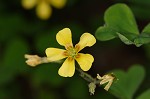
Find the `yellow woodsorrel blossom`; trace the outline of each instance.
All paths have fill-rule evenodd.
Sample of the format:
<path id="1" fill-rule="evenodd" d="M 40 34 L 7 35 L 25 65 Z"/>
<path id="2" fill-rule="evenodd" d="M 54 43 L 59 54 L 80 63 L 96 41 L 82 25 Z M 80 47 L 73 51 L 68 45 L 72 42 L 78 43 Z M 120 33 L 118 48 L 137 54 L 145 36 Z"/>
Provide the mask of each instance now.
<path id="1" fill-rule="evenodd" d="M 52 7 L 51 9 L 50 5 L 54 6 L 54 7 L 59 9 L 63 8 L 66 3 L 66 0 L 22 0 L 22 6 L 26 9 L 31 9 L 36 6 L 37 6 L 36 9 L 36 13 L 38 17 L 44 20 L 48 19 L 51 15 L 52 13 Z"/>
<path id="2" fill-rule="evenodd" d="M 61 45 L 64 46 L 66 50 L 62 49 L 54 48 L 47 48 L 46 51 L 47 59 L 51 61 L 57 61 L 64 58 L 67 58 L 64 62 L 60 68 L 58 72 L 59 75 L 65 77 L 72 77 L 74 75 L 75 69 L 75 60 L 77 61 L 80 67 L 83 71 L 88 71 L 91 67 L 94 60 L 93 56 L 89 54 L 77 53 L 87 46 L 93 46 L 96 42 L 96 40 L 94 36 L 89 33 L 84 33 L 80 38 L 79 44 L 78 42 L 75 46 L 74 48 L 72 42 L 72 37 L 71 30 L 69 28 L 65 28 L 61 30 L 57 33 L 56 38 L 57 42 Z"/>

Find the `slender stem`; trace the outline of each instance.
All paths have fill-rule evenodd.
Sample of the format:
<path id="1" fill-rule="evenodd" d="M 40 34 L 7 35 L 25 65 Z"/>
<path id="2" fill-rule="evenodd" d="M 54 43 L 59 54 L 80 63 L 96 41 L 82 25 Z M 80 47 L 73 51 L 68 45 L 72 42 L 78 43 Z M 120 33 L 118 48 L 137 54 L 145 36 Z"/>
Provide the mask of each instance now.
<path id="1" fill-rule="evenodd" d="M 94 78 L 89 74 L 85 72 L 81 69 L 77 67 L 76 66 L 76 70 L 79 72 L 81 77 L 87 81 L 91 83 L 92 82 L 96 84 L 98 83 L 96 82 L 100 81 Z"/>

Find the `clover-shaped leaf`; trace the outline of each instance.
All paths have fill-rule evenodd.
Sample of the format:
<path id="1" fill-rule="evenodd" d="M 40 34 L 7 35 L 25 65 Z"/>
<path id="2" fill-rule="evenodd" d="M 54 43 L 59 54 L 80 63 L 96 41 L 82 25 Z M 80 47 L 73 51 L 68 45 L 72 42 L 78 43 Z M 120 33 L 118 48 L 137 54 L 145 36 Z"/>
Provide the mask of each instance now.
<path id="1" fill-rule="evenodd" d="M 104 16 L 105 24 L 104 26 L 101 26 L 97 29 L 96 34 L 95 34 L 98 40 L 105 41 L 110 40 L 117 37 L 121 39 L 121 41 L 128 45 L 133 44 L 137 46 L 138 47 L 146 43 L 149 43 L 150 41 L 150 25 L 146 26 L 141 34 L 139 32 L 134 16 L 132 12 L 128 6 L 124 4 L 120 3 L 112 6 L 107 9 Z"/>
<path id="2" fill-rule="evenodd" d="M 134 95 L 136 91 L 140 85 L 143 80 L 145 75 L 145 71 L 143 67 L 139 65 L 135 65 L 130 68 L 129 69 L 127 72 L 125 72 L 121 70 L 117 70 L 113 71 L 116 76 L 119 80 L 112 85 L 112 87 L 110 87 L 110 92 L 117 97 L 121 99 L 132 99 L 132 98 Z"/>
<path id="3" fill-rule="evenodd" d="M 107 37 L 109 33 L 109 38 L 120 37 L 116 34 L 119 33 L 122 35 L 127 36 L 126 38 L 132 41 L 136 36 L 137 35 L 139 34 L 139 31 L 137 27 L 136 22 L 132 13 L 128 6 L 124 4 L 119 3 L 119 4 L 114 5 L 107 9 L 104 16 L 105 24 L 103 28 L 105 27 L 107 29 L 104 31 L 101 26 L 101 30 L 99 27 L 97 31 L 96 30 L 96 35 L 99 40 L 110 40 Z M 104 38 L 106 39 L 103 39 Z"/>

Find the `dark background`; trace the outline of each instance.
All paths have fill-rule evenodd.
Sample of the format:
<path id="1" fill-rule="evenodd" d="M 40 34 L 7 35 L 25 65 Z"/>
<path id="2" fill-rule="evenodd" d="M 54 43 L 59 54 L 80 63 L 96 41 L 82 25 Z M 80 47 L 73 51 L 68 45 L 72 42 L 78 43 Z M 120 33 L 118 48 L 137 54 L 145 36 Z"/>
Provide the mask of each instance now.
<path id="1" fill-rule="evenodd" d="M 150 0 L 67 0 L 67 4 L 64 8 L 60 10 L 53 8 L 53 13 L 50 19 L 44 21 L 38 18 L 35 13 L 35 9 L 25 10 L 21 5 L 21 0 L 1 0 L 0 3 L 0 99 L 101 99 L 117 99 L 102 88 L 97 88 L 94 96 L 90 96 L 87 85 L 88 83 L 78 76 L 77 70 L 75 74 L 72 78 L 64 78 L 59 76 L 57 72 L 61 65 L 52 63 L 40 65 L 34 68 L 30 67 L 25 64 L 24 53 L 32 54 L 36 54 L 41 56 L 45 56 L 45 49 L 49 47 L 61 47 L 56 41 L 55 37 L 57 32 L 65 27 L 69 27 L 72 31 L 73 39 L 73 43 L 76 44 L 83 32 L 88 32 L 94 35 L 97 28 L 103 25 L 104 23 L 103 19 L 105 10 L 110 6 L 117 3 L 125 3 L 130 7 L 134 14 L 137 21 L 138 26 L 140 30 L 149 23 L 150 19 Z M 118 39 L 114 39 L 114 40 L 103 42 L 97 40 L 97 43 L 93 47 L 82 50 L 83 53 L 89 53 L 93 55 L 95 59 L 93 66 L 88 72 L 95 78 L 97 73 L 102 75 L 109 71 L 114 69 L 118 69 L 127 70 L 131 65 L 136 64 L 142 64 L 146 71 L 146 77 L 144 81 L 137 92 L 135 96 L 136 96 L 150 86 L 150 81 L 149 77 L 150 73 L 150 45 L 148 44 L 138 48 L 133 45 L 128 46 L 123 43 Z"/>

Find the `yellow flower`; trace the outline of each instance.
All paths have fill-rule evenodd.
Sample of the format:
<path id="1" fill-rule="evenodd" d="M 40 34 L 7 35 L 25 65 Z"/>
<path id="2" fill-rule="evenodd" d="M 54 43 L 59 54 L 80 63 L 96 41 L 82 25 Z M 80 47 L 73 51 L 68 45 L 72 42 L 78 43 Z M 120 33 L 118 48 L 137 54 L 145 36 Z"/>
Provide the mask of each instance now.
<path id="1" fill-rule="evenodd" d="M 36 13 L 38 17 L 44 20 L 48 19 L 51 15 L 52 13 L 52 9 L 49 5 L 49 4 L 55 7 L 56 8 L 60 9 L 63 8 L 66 3 L 66 0 L 22 0 L 22 6 L 27 9 L 31 9 L 36 5 L 37 5 L 36 9 Z"/>
<path id="2" fill-rule="evenodd" d="M 57 33 L 56 38 L 57 42 L 61 45 L 65 47 L 66 50 L 62 49 L 54 48 L 47 48 L 46 51 L 47 59 L 51 61 L 57 61 L 64 58 L 67 58 L 64 62 L 60 68 L 58 72 L 59 75 L 65 77 L 72 77 L 74 75 L 75 69 L 75 60 L 76 60 L 83 71 L 88 71 L 91 67 L 94 60 L 93 56 L 89 54 L 77 53 L 81 50 L 87 46 L 93 46 L 96 42 L 96 40 L 94 36 L 89 33 L 84 33 L 80 38 L 79 44 L 78 42 L 75 46 L 74 48 L 72 42 L 72 37 L 71 30 L 69 28 L 65 28 L 61 30 Z"/>

